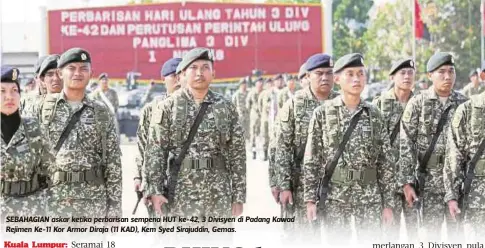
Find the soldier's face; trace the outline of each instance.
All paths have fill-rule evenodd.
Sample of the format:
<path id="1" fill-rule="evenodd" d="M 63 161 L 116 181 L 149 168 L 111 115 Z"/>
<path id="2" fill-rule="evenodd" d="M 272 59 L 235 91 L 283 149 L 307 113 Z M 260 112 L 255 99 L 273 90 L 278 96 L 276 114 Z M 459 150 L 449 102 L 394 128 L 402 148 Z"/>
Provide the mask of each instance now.
<path id="1" fill-rule="evenodd" d="M 204 90 L 208 89 L 210 84 L 214 78 L 215 72 L 212 67 L 212 62 L 205 60 L 197 60 L 188 66 L 188 67 L 183 73 L 187 83 L 188 87 L 193 89 Z"/>
<path id="2" fill-rule="evenodd" d="M 85 89 L 88 84 L 92 74 L 91 65 L 88 63 L 78 62 L 76 63 L 71 63 L 63 67 L 59 72 L 60 77 L 64 83 L 64 87 L 77 90 Z"/>
<path id="3" fill-rule="evenodd" d="M 446 93 L 452 92 L 451 91 L 455 83 L 456 77 L 455 69 L 454 66 L 450 65 L 445 65 L 428 74 L 431 80 L 436 91 Z"/>
<path id="4" fill-rule="evenodd" d="M 172 93 L 176 90 L 180 88 L 180 84 L 178 83 L 177 76 L 174 74 L 172 74 L 162 78 L 166 86 L 167 90 L 167 92 L 171 94 Z"/>
<path id="5" fill-rule="evenodd" d="M 257 81 L 256 84 L 256 88 L 260 93 L 263 89 L 263 85 L 261 80 L 259 81 Z"/>
<path id="6" fill-rule="evenodd" d="M 240 89 L 243 93 L 244 92 L 247 90 L 247 85 L 244 83 L 240 85 Z"/>
<path id="7" fill-rule="evenodd" d="M 474 75 L 470 77 L 470 81 L 475 84 L 479 83 L 479 79 L 478 75 Z"/>
<path id="8" fill-rule="evenodd" d="M 415 70 L 412 68 L 403 68 L 395 73 L 392 77 L 391 75 L 391 80 L 395 83 L 395 87 L 399 89 L 406 90 L 411 90 L 414 88 L 415 80 Z"/>
<path id="9" fill-rule="evenodd" d="M 342 91 L 351 95 L 359 96 L 364 89 L 367 80 L 366 76 L 365 67 L 353 67 L 351 68 L 346 68 L 336 75 L 335 78 L 337 82 L 341 87 Z"/>
<path id="10" fill-rule="evenodd" d="M 99 81 L 101 86 L 103 90 L 107 90 L 109 85 L 108 82 L 109 82 L 107 78 L 103 78 Z"/>
<path id="11" fill-rule="evenodd" d="M 310 83 L 312 89 L 315 93 L 324 94 L 325 94 L 331 91 L 333 87 L 334 83 L 334 77 L 332 68 L 317 68 L 307 73 L 307 78 Z"/>
<path id="12" fill-rule="evenodd" d="M 288 81 L 288 88 L 292 91 L 295 89 L 296 85 L 296 84 L 294 79 L 292 79 Z"/>
<path id="13" fill-rule="evenodd" d="M 62 82 L 58 74 L 56 69 L 49 69 L 42 78 L 43 86 L 44 84 L 48 93 L 58 93 L 62 91 L 63 87 L 63 86 Z"/>
<path id="14" fill-rule="evenodd" d="M 17 85 L 16 83 L 6 83 L 2 82 L 1 85 L 1 113 L 6 115 L 10 115 L 17 111 L 19 109 L 20 101 L 20 90 Z"/>

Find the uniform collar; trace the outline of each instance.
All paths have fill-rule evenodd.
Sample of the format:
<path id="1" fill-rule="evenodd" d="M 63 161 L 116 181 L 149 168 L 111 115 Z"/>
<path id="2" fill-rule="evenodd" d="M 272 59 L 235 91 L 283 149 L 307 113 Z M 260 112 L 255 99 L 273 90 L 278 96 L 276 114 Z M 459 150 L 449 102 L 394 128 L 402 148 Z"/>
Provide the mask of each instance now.
<path id="1" fill-rule="evenodd" d="M 94 101 L 87 97 L 87 94 L 85 94 L 83 99 L 81 101 L 82 104 L 90 107 L 94 107 Z M 62 93 L 58 93 L 57 97 L 56 104 L 60 102 L 58 101 L 63 101 L 67 103 L 68 102 L 64 93 L 64 91 L 60 92 Z"/>
<path id="2" fill-rule="evenodd" d="M 216 102 L 218 100 L 217 97 L 212 90 L 209 89 L 209 90 L 204 99 L 203 102 L 212 103 Z M 184 88 L 183 90 L 183 94 L 182 95 L 188 100 L 195 101 L 193 96 L 189 89 L 188 88 Z"/>

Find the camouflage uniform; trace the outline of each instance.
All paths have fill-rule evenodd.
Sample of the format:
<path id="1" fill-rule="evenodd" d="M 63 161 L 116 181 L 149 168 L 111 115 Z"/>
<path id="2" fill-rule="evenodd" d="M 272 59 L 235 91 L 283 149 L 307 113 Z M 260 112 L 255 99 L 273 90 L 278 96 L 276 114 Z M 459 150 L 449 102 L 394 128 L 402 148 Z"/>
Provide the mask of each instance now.
<path id="1" fill-rule="evenodd" d="M 392 88 L 375 99 L 374 98 L 373 104 L 381 111 L 384 121 L 385 128 L 390 136 L 398 125 L 400 125 L 400 120 L 405 107 L 406 106 L 400 103 L 395 94 L 395 88 Z M 393 210 L 394 224 L 388 234 L 390 239 L 395 241 L 399 240 L 400 228 L 401 212 L 403 212 L 406 225 L 407 233 L 409 238 L 417 237 L 416 228 L 417 222 L 416 215 L 410 207 L 406 207 L 407 202 L 406 202 L 402 193 L 402 188 L 397 187 L 395 190 L 395 194 L 394 198 L 396 204 Z M 394 141 L 390 144 L 393 147 L 392 151 L 395 152 L 394 157 L 399 159 L 399 130 Z M 396 166 L 396 171 L 399 171 L 398 165 L 399 167 L 398 161 L 393 161 Z M 412 91 L 410 97 L 414 96 L 413 95 Z"/>
<path id="2" fill-rule="evenodd" d="M 51 216 L 79 216 L 102 217 L 122 217 L 121 201 L 122 185 L 121 160 L 121 153 L 114 122 L 114 117 L 103 103 L 85 97 L 77 107 L 68 103 L 63 93 L 57 93 L 48 96 L 45 100 L 42 108 L 38 114 L 42 121 L 42 130 L 46 133 L 51 145 L 55 146 L 72 115 L 79 111 L 83 104 L 87 106 L 57 154 L 55 164 L 49 168 L 49 174 L 54 186 L 49 189 L 48 209 Z"/>
<path id="3" fill-rule="evenodd" d="M 346 129 L 349 125 L 352 117 L 356 112 L 363 109 L 363 112 L 339 160 L 329 184 L 328 200 L 325 204 L 324 215 L 324 224 L 331 243 L 347 243 L 351 235 L 350 218 L 353 214 L 355 218 L 355 225 L 359 242 L 377 242 L 380 236 L 382 208 L 394 208 L 393 196 L 395 189 L 395 169 L 393 163 L 394 159 L 389 142 L 389 134 L 381 131 L 385 129 L 384 120 L 378 109 L 362 100 L 354 113 L 350 112 L 344 104 L 341 96 L 331 100 L 325 101 L 322 106 L 316 108 L 310 121 L 304 159 L 303 172 L 304 202 L 317 201 L 317 193 L 319 181 L 324 173 L 325 167 L 333 157 L 336 150 Z"/>
<path id="4" fill-rule="evenodd" d="M 243 93 L 240 89 L 233 95 L 232 100 L 233 104 L 235 105 L 238 113 L 239 119 L 243 127 L 246 136 L 246 140 L 249 140 L 249 128 L 250 122 L 249 109 L 247 109 L 246 104 L 249 93 L 247 91 Z"/>
<path id="5" fill-rule="evenodd" d="M 458 200 L 464 181 L 466 166 L 475 154 L 478 147 L 485 137 L 485 92 L 479 95 L 473 96 L 471 100 L 461 105 L 456 109 L 452 124 L 448 130 L 447 136 L 446 157 L 444 169 L 445 202 L 452 200 Z M 470 225 L 474 232 L 476 241 L 484 241 L 485 233 L 485 153 L 482 153 L 480 158 L 475 167 L 475 176 L 466 205 L 466 209 L 462 209 L 462 214 L 466 223 Z"/>
<path id="6" fill-rule="evenodd" d="M 170 205 L 170 215 L 178 216 L 199 217 L 199 221 L 208 216 L 231 217 L 232 203 L 244 203 L 246 198 L 246 160 L 243 129 L 238 120 L 237 111 L 232 103 L 224 98 L 221 94 L 209 90 L 204 101 L 210 104 L 186 155 L 182 163 L 178 176 L 175 195 Z M 180 89 L 169 98 L 158 104 L 157 108 L 153 110 L 149 133 L 149 139 L 143 168 L 144 188 L 147 195 L 162 195 L 162 184 L 167 177 L 166 172 L 168 168 L 167 160 L 170 152 L 178 155 L 198 112 L 199 107 L 188 89 Z M 212 225 L 203 222 L 192 225 Z M 196 163 L 199 168 L 194 168 Z"/>
<path id="7" fill-rule="evenodd" d="M 5 143 L 4 139 L 0 139 L 1 143 L 1 194 L 0 204 L 3 224 L 5 216 L 24 216 L 45 215 L 46 206 L 45 197 L 45 193 L 47 170 L 54 163 L 54 159 L 46 142 L 44 142 L 38 120 L 31 117 L 22 117 L 21 122 L 19 127 L 8 144 Z"/>
<path id="8" fill-rule="evenodd" d="M 258 107 L 258 99 L 260 96 L 262 92 L 258 93 L 257 89 L 255 87 L 254 89 L 250 91 L 247 98 L 246 107 L 250 112 L 250 138 L 251 146 L 253 149 L 253 154 L 255 153 L 256 143 L 256 138 L 260 135 L 261 131 L 261 116 L 260 111 Z"/>
<path id="9" fill-rule="evenodd" d="M 475 88 L 473 84 L 471 82 L 465 86 L 462 91 L 462 94 L 469 98 L 474 95 L 477 95 L 485 91 L 485 87 L 484 87 L 481 82 L 479 86 Z"/>
<path id="10" fill-rule="evenodd" d="M 305 233 L 316 236 L 308 231 L 306 216 L 306 205 L 303 199 L 303 190 L 301 169 L 306 141 L 309 122 L 314 110 L 322 104 L 313 94 L 310 87 L 297 92 L 294 97 L 285 103 L 280 111 L 278 118 L 279 128 L 276 139 L 276 153 L 275 164 L 276 166 L 272 183 L 277 184 L 281 190 L 291 190 L 293 198 L 293 205 L 295 220 L 295 224 L 291 223 L 287 223 L 284 227 L 288 234 L 296 234 L 295 231 L 299 231 L 300 234 Z M 331 91 L 329 95 L 328 99 L 332 99 L 339 95 L 337 92 Z M 296 164 L 299 159 L 300 163 Z"/>
<path id="11" fill-rule="evenodd" d="M 459 93 L 452 91 L 445 105 L 441 104 L 440 100 L 433 87 L 410 99 L 404 111 L 402 119 L 400 132 L 399 185 L 401 188 L 406 184 L 413 184 L 415 179 L 415 173 L 417 169 L 418 162 L 428 148 L 442 113 L 447 108 L 451 105 L 451 109 L 447 118 L 450 119 L 458 105 L 466 101 L 466 97 Z M 428 236 L 431 240 L 435 241 L 440 239 L 441 229 L 444 215 L 449 215 L 447 208 L 443 201 L 445 192 L 443 186 L 443 168 L 446 140 L 446 135 L 444 131 L 438 139 L 431 157 L 426 165 L 428 173 L 425 179 L 423 219 L 423 225 L 428 231 Z M 448 222 L 448 230 L 450 236 L 452 229 L 452 222 Z M 449 125 L 449 121 L 447 121 L 443 130 L 447 129 Z"/>
<path id="12" fill-rule="evenodd" d="M 119 105 L 119 101 L 117 92 L 114 89 L 108 88 L 109 89 L 105 92 L 103 92 L 104 94 L 111 104 L 111 105 L 113 108 L 114 113 L 118 113 L 117 112 Z M 103 98 L 100 94 L 102 93 L 102 89 L 97 89 L 99 90 L 94 91 L 91 96 L 95 99 L 100 101 L 104 103 Z"/>
<path id="13" fill-rule="evenodd" d="M 278 109 L 278 101 L 277 97 L 279 91 L 273 88 L 271 88 L 261 92 L 263 93 L 259 96 L 258 103 L 261 115 L 261 133 L 264 139 L 263 148 L 265 155 L 265 161 L 267 158 L 267 153 L 268 155 L 270 141 L 274 139 L 275 132 L 274 131 L 274 123 L 277 115 Z"/>
<path id="14" fill-rule="evenodd" d="M 286 87 L 279 91 L 278 96 L 278 104 L 279 108 L 282 108 L 284 104 L 287 100 L 291 99 L 294 95 L 296 93 L 289 91 L 291 90 L 287 87 Z"/>

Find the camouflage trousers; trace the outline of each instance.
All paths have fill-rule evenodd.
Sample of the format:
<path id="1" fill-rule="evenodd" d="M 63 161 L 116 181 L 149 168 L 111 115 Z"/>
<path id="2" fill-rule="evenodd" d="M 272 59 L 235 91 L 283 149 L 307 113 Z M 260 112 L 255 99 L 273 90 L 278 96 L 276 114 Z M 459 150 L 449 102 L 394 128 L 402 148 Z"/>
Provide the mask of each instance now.
<path id="1" fill-rule="evenodd" d="M 485 209 L 467 209 L 465 213 L 465 223 L 470 230 L 471 232 L 466 236 L 468 236 L 466 241 L 469 243 L 472 242 L 485 242 Z"/>
<path id="2" fill-rule="evenodd" d="M 427 241 L 432 241 L 437 242 L 442 240 L 441 233 L 442 225 L 445 221 L 447 225 L 447 231 L 448 241 L 452 242 L 457 241 L 463 236 L 463 230 L 459 227 L 458 223 L 453 220 L 450 215 L 447 205 L 443 200 L 444 198 L 444 194 L 440 194 L 425 192 L 424 196 L 423 207 L 423 226 L 426 231 L 426 237 L 422 237 Z M 408 237 L 411 238 L 409 234 L 408 233 Z"/>
<path id="3" fill-rule="evenodd" d="M 281 213 L 281 217 L 294 217 L 296 221 L 292 222 L 286 222 L 283 224 L 284 236 L 284 243 L 289 245 L 290 247 L 295 246 L 316 245 L 321 243 L 321 218 L 318 218 L 316 221 L 310 222 L 307 219 L 306 203 L 304 201 L 304 194 L 302 185 L 296 189 L 293 193 L 293 205 L 288 205 L 284 207 L 280 206 Z"/>
<path id="4" fill-rule="evenodd" d="M 401 213 L 403 213 L 405 223 L 405 227 L 407 232 L 408 237 L 408 241 L 413 243 L 417 242 L 417 236 L 418 238 L 417 230 L 416 225 L 417 227 L 417 213 L 414 209 L 409 207 L 402 193 L 397 193 L 394 195 L 395 207 L 393 210 L 393 216 L 394 220 L 392 226 L 386 227 L 384 229 L 385 240 L 392 242 L 398 242 L 400 238 L 401 218 Z"/>
<path id="5" fill-rule="evenodd" d="M 382 203 L 374 203 L 357 205 L 353 205 L 334 200 L 328 200 L 323 208 L 324 208 L 324 215 L 323 213 L 325 231 L 327 238 L 328 244 L 332 246 L 344 246 L 349 245 L 352 237 L 351 217 L 354 216 L 355 220 L 355 227 L 357 236 L 358 244 L 363 247 L 370 245 L 378 243 L 382 240 L 382 225 Z"/>
<path id="6" fill-rule="evenodd" d="M 267 119 L 263 119 L 265 120 L 261 120 L 261 135 L 263 138 L 264 139 L 263 148 L 264 151 L 268 151 L 269 147 L 270 139 L 271 137 L 270 132 L 269 123 Z"/>
<path id="7" fill-rule="evenodd" d="M 239 117 L 239 119 L 242 125 L 244 131 L 244 135 L 247 142 L 250 138 L 250 119 L 248 114 L 240 114 Z"/>
<path id="8" fill-rule="evenodd" d="M 256 141 L 257 137 L 261 134 L 261 123 L 260 116 L 256 114 L 252 113 L 250 116 L 250 137 L 251 147 L 254 148 L 256 147 Z"/>

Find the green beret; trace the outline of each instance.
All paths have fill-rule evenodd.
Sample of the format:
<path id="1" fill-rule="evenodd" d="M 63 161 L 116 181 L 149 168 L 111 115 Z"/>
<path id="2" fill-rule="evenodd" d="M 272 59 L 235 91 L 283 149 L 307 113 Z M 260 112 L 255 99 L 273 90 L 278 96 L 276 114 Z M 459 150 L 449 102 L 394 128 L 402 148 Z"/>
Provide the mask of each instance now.
<path id="1" fill-rule="evenodd" d="M 108 79 L 108 74 L 107 73 L 103 73 L 99 75 L 98 80 L 104 79 Z"/>
<path id="2" fill-rule="evenodd" d="M 299 70 L 298 77 L 299 80 L 303 79 L 305 76 L 307 72 L 306 67 L 306 63 L 302 64 Z"/>
<path id="3" fill-rule="evenodd" d="M 89 53 L 85 50 L 81 48 L 71 48 L 62 54 L 58 62 L 58 68 L 62 68 L 68 64 L 71 63 L 82 62 L 91 63 L 91 58 Z"/>
<path id="4" fill-rule="evenodd" d="M 338 59 L 335 63 L 333 70 L 334 73 L 337 73 L 341 71 L 346 68 L 359 67 L 364 67 L 364 59 L 362 55 L 358 53 L 352 53 L 350 54 L 344 55 L 344 56 Z"/>
<path id="5" fill-rule="evenodd" d="M 247 84 L 247 80 L 245 78 L 241 78 L 238 83 L 238 85 Z"/>
<path id="6" fill-rule="evenodd" d="M 60 59 L 60 56 L 56 54 L 54 54 L 46 57 L 42 63 L 40 69 L 38 73 L 39 76 L 45 76 L 48 70 L 57 68 L 59 57 Z"/>
<path id="7" fill-rule="evenodd" d="M 439 52 L 432 55 L 427 64 L 427 72 L 432 72 L 444 65 L 453 65 L 454 67 L 454 60 L 453 56 L 449 53 L 445 52 Z"/>
<path id="8" fill-rule="evenodd" d="M 468 76 L 469 78 L 473 76 L 478 75 L 478 70 L 476 69 L 472 69 L 474 70 L 471 70 Z"/>
<path id="9" fill-rule="evenodd" d="M 34 67 L 35 74 L 39 74 L 40 68 L 43 62 L 48 56 L 41 56 L 37 61 Z"/>
<path id="10" fill-rule="evenodd" d="M 395 74 L 398 71 L 405 68 L 410 68 L 415 69 L 415 64 L 413 60 L 414 59 L 408 58 L 404 59 L 401 59 L 394 62 L 390 70 L 389 75 L 391 76 Z"/>
<path id="11" fill-rule="evenodd" d="M 283 79 L 283 78 L 282 74 L 279 74 L 275 75 L 272 79 L 272 80 L 276 80 Z"/>
<path id="12" fill-rule="evenodd" d="M 200 48 L 195 48 L 191 50 L 184 56 L 183 56 L 182 60 L 177 67 L 176 74 L 178 70 L 179 71 L 183 71 L 195 61 L 198 60 L 207 60 L 211 62 L 215 61 L 213 59 L 213 55 L 211 50 L 207 48 L 202 48 L 198 47 Z"/>
<path id="13" fill-rule="evenodd" d="M 265 85 L 267 83 L 272 83 L 273 82 L 272 78 L 266 78 L 264 81 Z"/>

